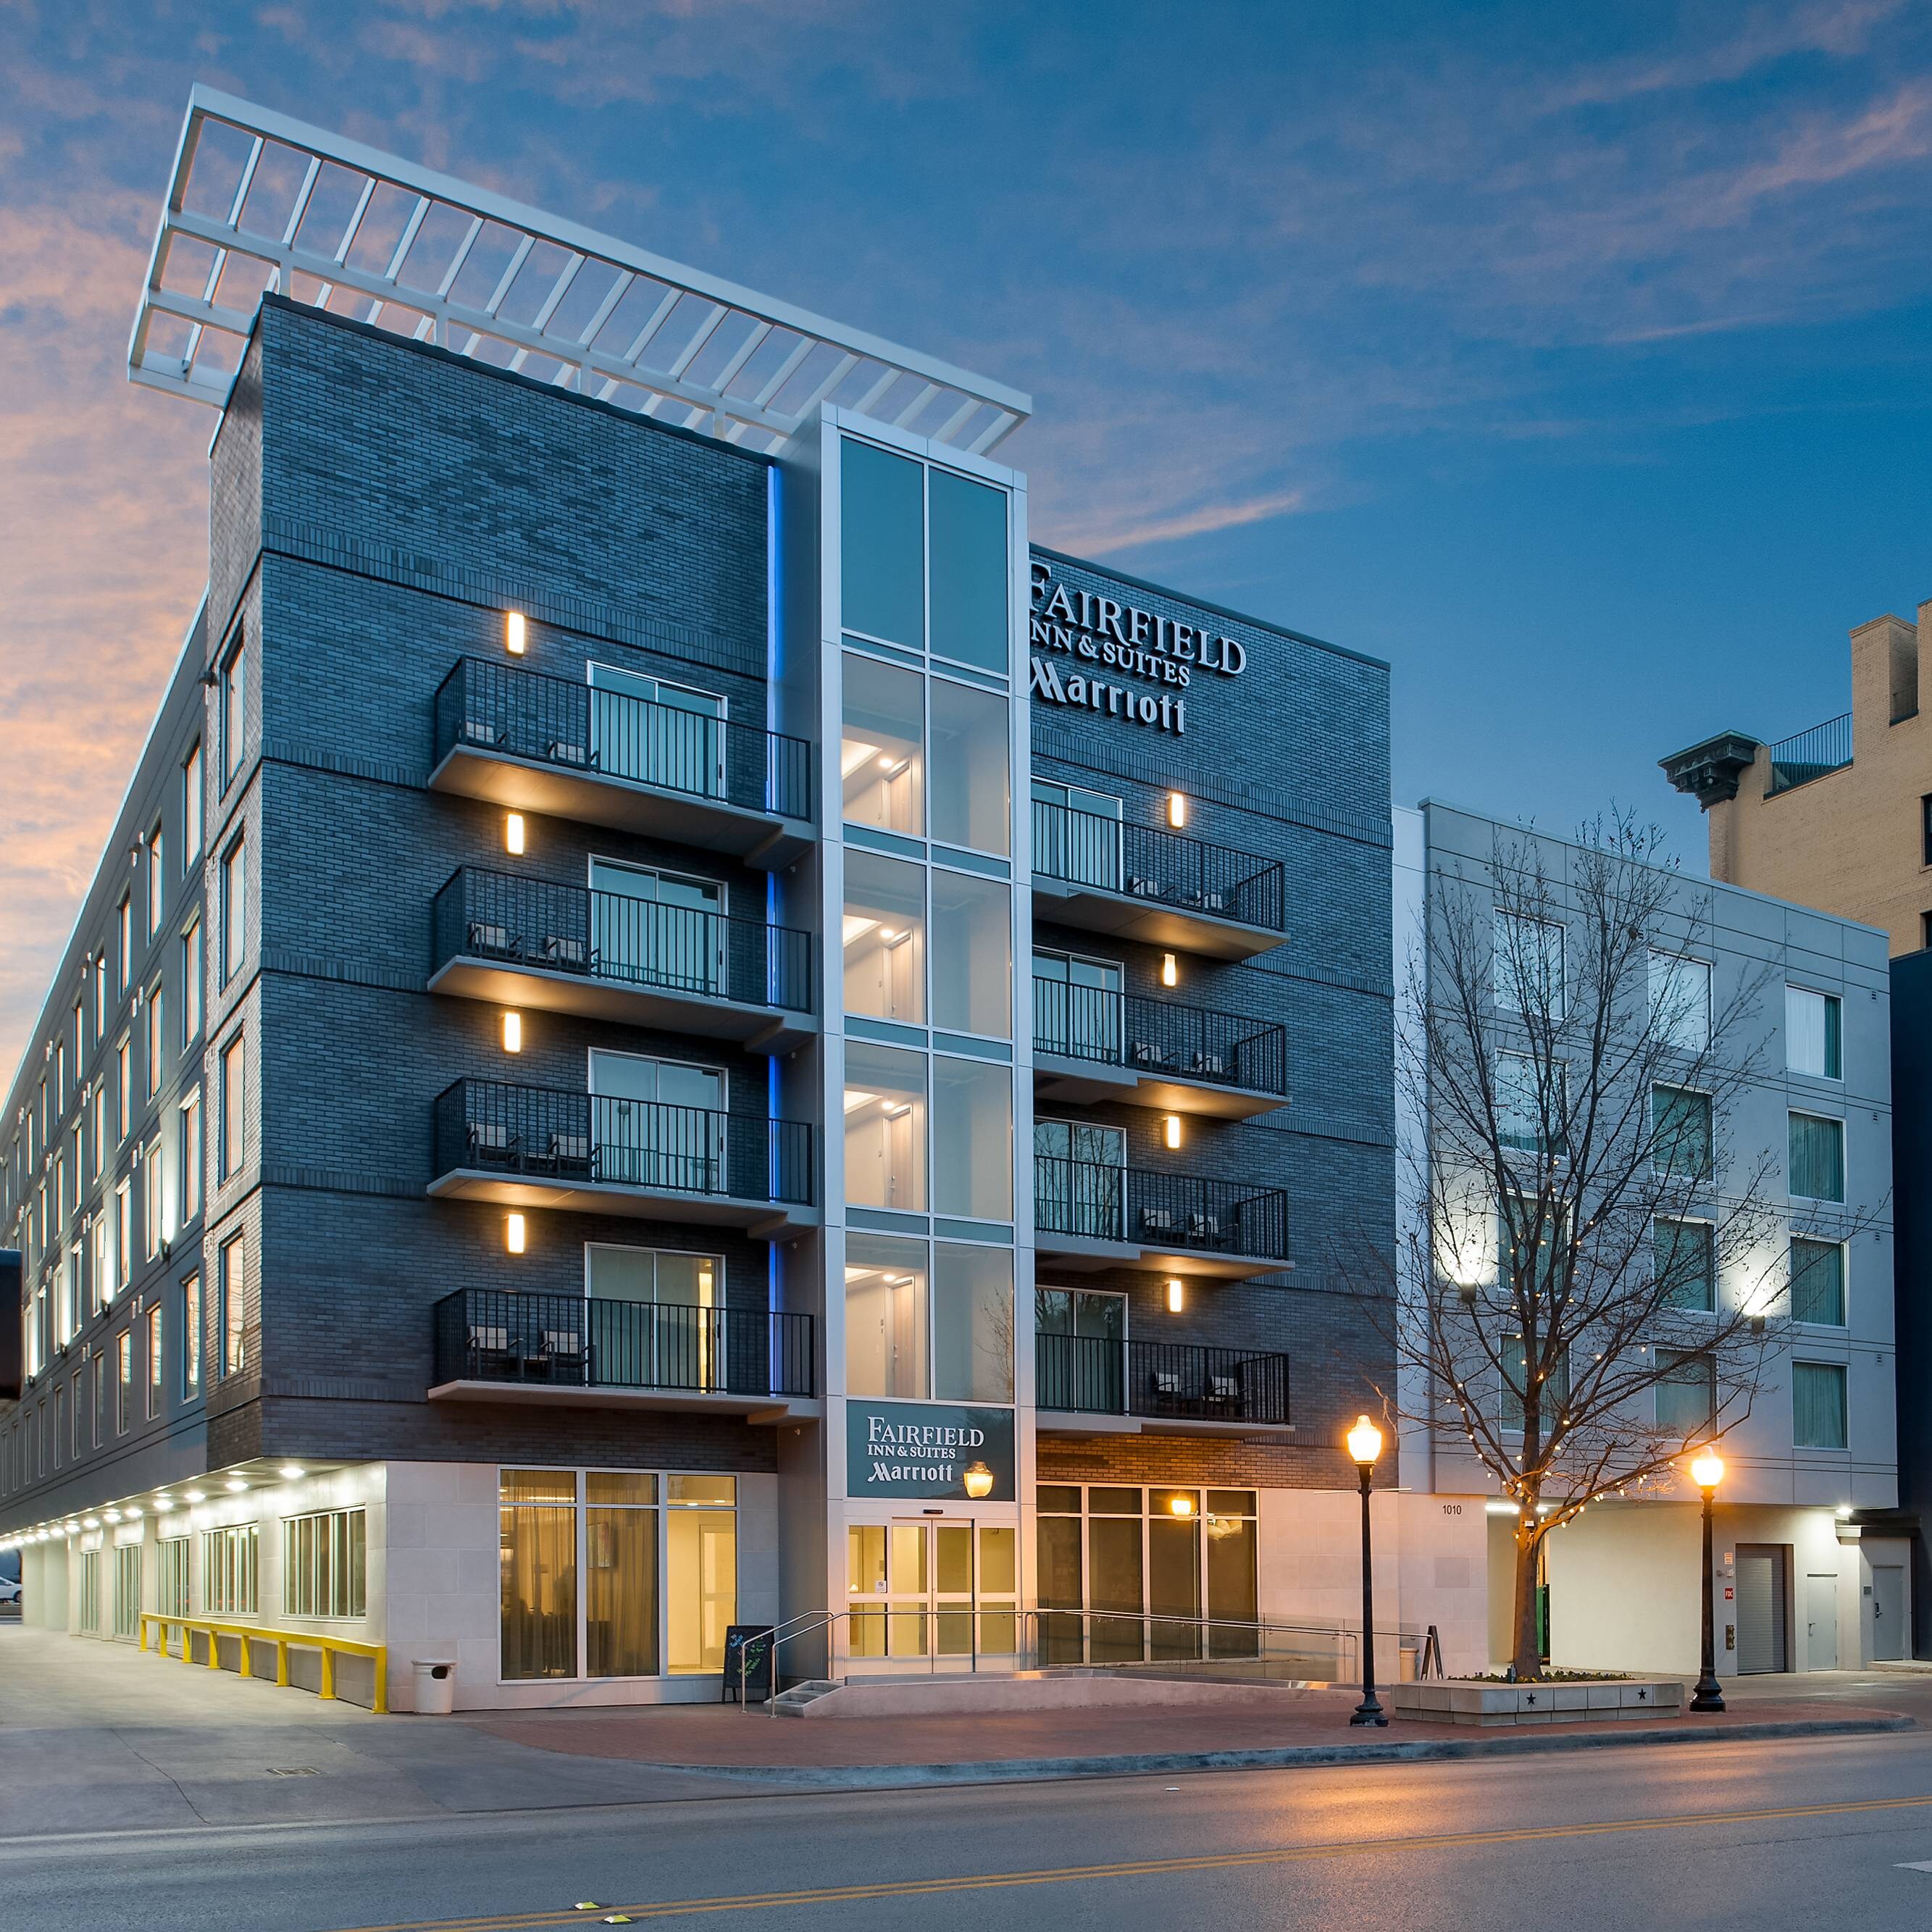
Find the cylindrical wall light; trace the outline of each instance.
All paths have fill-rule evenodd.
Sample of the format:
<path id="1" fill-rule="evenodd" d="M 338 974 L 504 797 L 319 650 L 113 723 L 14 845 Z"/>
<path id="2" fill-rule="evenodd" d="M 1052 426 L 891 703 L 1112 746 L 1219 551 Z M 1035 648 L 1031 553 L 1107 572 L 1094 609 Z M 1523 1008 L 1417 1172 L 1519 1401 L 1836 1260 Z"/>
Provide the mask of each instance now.
<path id="1" fill-rule="evenodd" d="M 1172 988 L 1178 985 L 1178 976 L 1176 956 L 1171 952 L 1163 954 L 1160 976 L 1161 982 L 1164 987 Z"/>
<path id="2" fill-rule="evenodd" d="M 507 814 L 505 822 L 505 844 L 506 851 L 512 855 L 522 856 L 526 850 L 525 817 L 520 812 L 512 812 Z"/>
<path id="3" fill-rule="evenodd" d="M 525 654 L 526 644 L 525 617 L 520 612 L 511 611 L 506 614 L 506 648 L 509 655 L 521 656 Z"/>
<path id="4" fill-rule="evenodd" d="M 1180 1278 L 1169 1278 L 1166 1282 L 1167 1306 L 1170 1312 L 1182 1312 L 1184 1306 L 1184 1284 Z"/>
<path id="5" fill-rule="evenodd" d="M 506 1217 L 505 1228 L 506 1251 L 513 1255 L 522 1255 L 526 1250 L 526 1221 L 524 1214 L 512 1211 Z"/>
<path id="6" fill-rule="evenodd" d="M 1165 1144 L 1170 1150 L 1178 1149 L 1182 1145 L 1182 1124 L 1180 1115 L 1170 1114 L 1164 1118 L 1163 1136 Z"/>
<path id="7" fill-rule="evenodd" d="M 520 1053 L 523 1043 L 520 1013 L 513 1010 L 506 1011 L 502 1016 L 502 1036 L 504 1052 L 512 1054 Z"/>
<path id="8" fill-rule="evenodd" d="M 1180 829 L 1185 826 L 1186 820 L 1186 802 L 1184 794 L 1178 791 L 1171 791 L 1167 796 L 1167 817 L 1169 825 L 1174 829 Z"/>

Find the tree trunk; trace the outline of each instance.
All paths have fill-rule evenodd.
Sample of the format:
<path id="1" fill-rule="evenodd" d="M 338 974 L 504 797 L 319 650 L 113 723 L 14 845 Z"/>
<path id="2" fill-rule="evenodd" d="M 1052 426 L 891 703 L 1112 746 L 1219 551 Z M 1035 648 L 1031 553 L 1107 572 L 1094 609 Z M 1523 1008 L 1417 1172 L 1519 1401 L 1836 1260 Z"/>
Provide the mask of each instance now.
<path id="1" fill-rule="evenodd" d="M 1534 1499 L 1525 1499 L 1515 1532 L 1516 1558 L 1513 1626 L 1513 1663 L 1518 1680 L 1534 1679 L 1542 1673 L 1537 1625 L 1538 1558 L 1542 1538 Z"/>

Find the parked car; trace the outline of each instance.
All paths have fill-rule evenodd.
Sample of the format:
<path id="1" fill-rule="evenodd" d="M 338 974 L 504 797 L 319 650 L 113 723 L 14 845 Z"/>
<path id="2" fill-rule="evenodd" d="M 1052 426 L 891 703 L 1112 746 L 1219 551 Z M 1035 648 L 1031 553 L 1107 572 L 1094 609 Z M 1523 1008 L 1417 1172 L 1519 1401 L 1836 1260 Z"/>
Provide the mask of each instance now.
<path id="1" fill-rule="evenodd" d="M 22 1598 L 22 1585 L 19 1580 L 0 1577 L 0 1608 L 17 1607 L 20 1604 Z"/>

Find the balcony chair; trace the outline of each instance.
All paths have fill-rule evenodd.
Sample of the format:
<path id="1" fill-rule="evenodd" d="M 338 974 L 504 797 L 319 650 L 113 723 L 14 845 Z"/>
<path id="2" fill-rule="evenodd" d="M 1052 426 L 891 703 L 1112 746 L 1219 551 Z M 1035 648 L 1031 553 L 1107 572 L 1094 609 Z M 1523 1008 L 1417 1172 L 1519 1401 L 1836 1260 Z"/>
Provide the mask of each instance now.
<path id="1" fill-rule="evenodd" d="M 512 1168 L 519 1165 L 520 1142 L 508 1127 L 500 1123 L 472 1120 L 467 1124 L 468 1164 L 472 1167 Z"/>
<path id="2" fill-rule="evenodd" d="M 1206 1404 L 1209 1408 L 1218 1413 L 1239 1418 L 1244 1412 L 1242 1375 L 1238 1369 L 1210 1372 L 1207 1377 Z"/>
<path id="3" fill-rule="evenodd" d="M 1143 1232 L 1150 1234 L 1163 1236 L 1171 1234 L 1175 1228 L 1174 1217 L 1168 1209 L 1161 1207 L 1144 1207 L 1141 1213 L 1141 1224 Z"/>
<path id="4" fill-rule="evenodd" d="M 539 955 L 544 964 L 556 970 L 578 972 L 586 971 L 589 964 L 586 946 L 582 939 L 552 934 L 544 937 Z"/>
<path id="5" fill-rule="evenodd" d="M 466 742 L 487 746 L 494 746 L 501 742 L 504 734 L 495 723 L 474 718 L 465 718 L 462 729 L 462 736 Z"/>
<path id="6" fill-rule="evenodd" d="M 1189 1070 L 1194 1074 L 1205 1078 L 1226 1078 L 1229 1070 L 1226 1056 L 1220 1053 L 1203 1049 L 1196 1051 L 1190 1056 Z"/>
<path id="7" fill-rule="evenodd" d="M 468 1364 L 472 1379 L 502 1379 L 508 1372 L 511 1355 L 508 1330 L 504 1326 L 470 1323 L 468 1330 Z"/>
<path id="8" fill-rule="evenodd" d="M 548 1379 L 561 1384 L 584 1384 L 586 1361 L 581 1334 L 574 1330 L 544 1330 L 542 1337 L 543 1351 L 548 1365 Z"/>
<path id="9" fill-rule="evenodd" d="M 1126 880 L 1126 890 L 1128 896 L 1150 899 L 1157 899 L 1164 896 L 1162 886 L 1158 880 L 1145 876 L 1130 875 Z"/>
<path id="10" fill-rule="evenodd" d="M 474 919 L 469 922 L 467 931 L 467 951 L 473 956 L 512 959 L 521 957 L 520 937 L 513 934 L 502 923 Z"/>
<path id="11" fill-rule="evenodd" d="M 549 740 L 545 748 L 545 755 L 553 763 L 584 766 L 590 764 L 586 746 L 581 742 L 559 738 Z"/>
<path id="12" fill-rule="evenodd" d="M 1149 1372 L 1150 1414 L 1173 1413 L 1179 1409 L 1183 1402 L 1183 1385 L 1181 1375 L 1176 1370 L 1156 1369 Z"/>
<path id="13" fill-rule="evenodd" d="M 1142 1067 L 1160 1067 L 1167 1065 L 1169 1055 L 1153 1042 L 1136 1040 L 1133 1044 L 1132 1052 L 1134 1064 Z"/>
<path id="14" fill-rule="evenodd" d="M 1192 1242 L 1219 1244 L 1222 1238 L 1222 1223 L 1218 1216 L 1203 1212 L 1192 1212 L 1188 1216 L 1187 1238 Z"/>
<path id="15" fill-rule="evenodd" d="M 592 1168 L 590 1135 L 554 1131 L 550 1135 L 546 1155 L 551 1168 L 560 1178 L 573 1176 L 589 1179 Z"/>

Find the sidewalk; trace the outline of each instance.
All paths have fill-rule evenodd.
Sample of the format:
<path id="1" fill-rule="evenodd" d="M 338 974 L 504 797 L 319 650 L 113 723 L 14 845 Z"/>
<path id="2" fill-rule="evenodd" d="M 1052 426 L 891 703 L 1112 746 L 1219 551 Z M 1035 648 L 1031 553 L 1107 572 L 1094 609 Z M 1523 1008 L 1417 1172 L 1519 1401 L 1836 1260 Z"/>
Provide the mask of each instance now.
<path id="1" fill-rule="evenodd" d="M 382 1820 L 856 1790 L 1448 1758 L 1512 1753 L 1910 1730 L 1932 1685 L 1851 1677 L 1812 1682 L 1809 1694 L 1742 1695 L 1723 1717 L 1488 1732 L 1396 1721 L 1382 1731 L 1348 1729 L 1349 1693 L 1285 1692 L 1266 1707 L 1009 1713 L 968 1718 L 778 1718 L 722 1705 L 466 1714 L 448 1719 L 389 1716 L 106 1643 L 7 1623 L 0 1636 L 0 1839 L 224 1826 Z"/>

